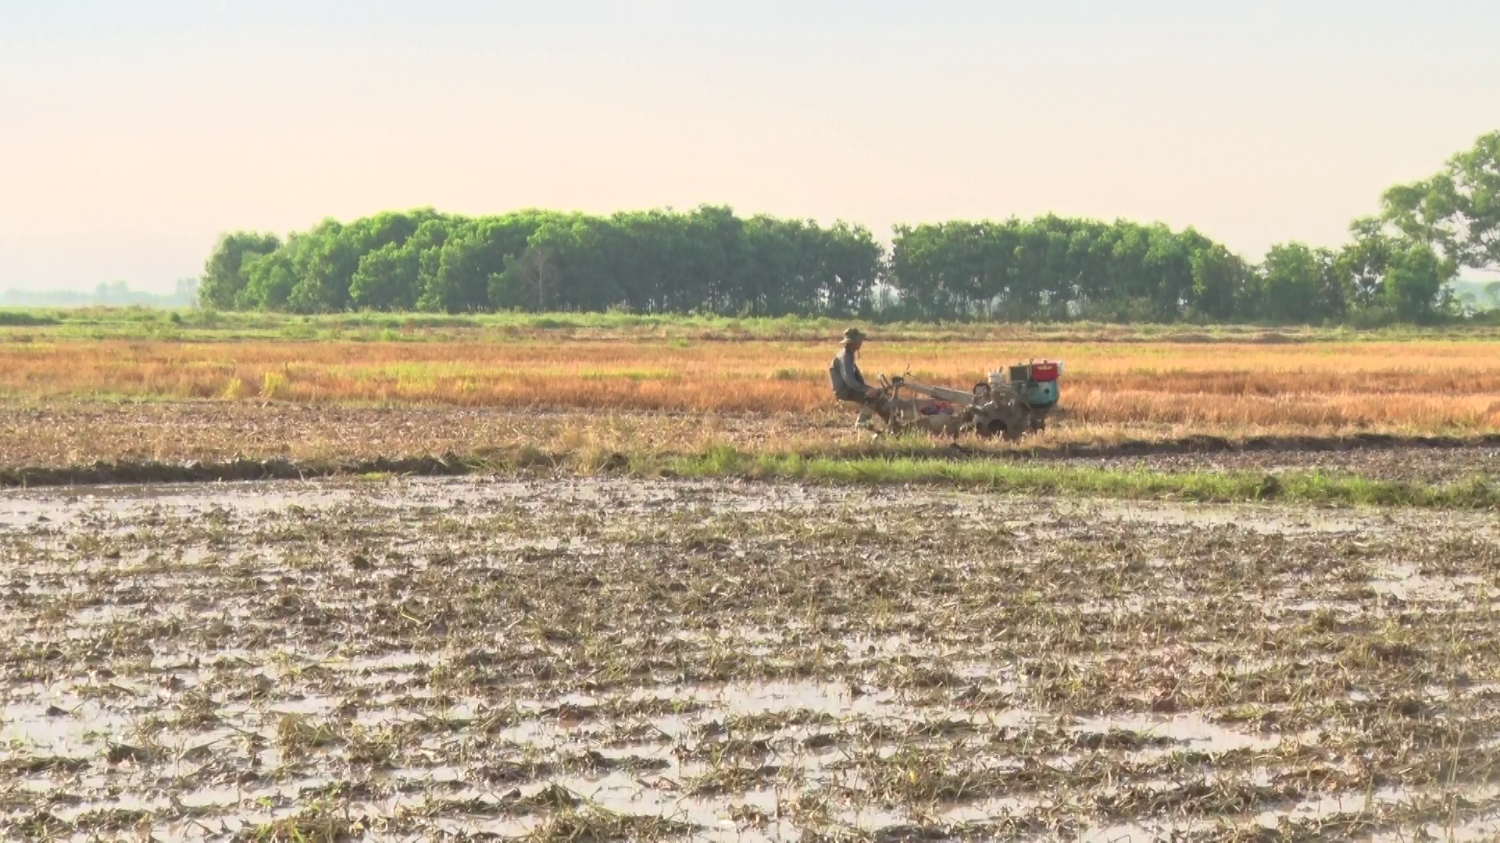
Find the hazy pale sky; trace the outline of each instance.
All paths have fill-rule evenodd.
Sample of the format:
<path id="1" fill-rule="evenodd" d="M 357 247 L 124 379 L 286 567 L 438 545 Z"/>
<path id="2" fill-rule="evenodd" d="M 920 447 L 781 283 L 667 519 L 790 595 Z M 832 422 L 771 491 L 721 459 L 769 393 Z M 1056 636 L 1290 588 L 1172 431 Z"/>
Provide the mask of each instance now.
<path id="1" fill-rule="evenodd" d="M 1490 0 L 1302 0 L 1298 2 L 1053 0 L 939 2 L 561 2 L 326 0 L 0 0 L 0 288 L 88 287 L 114 278 L 153 290 L 198 273 L 219 232 L 232 229 L 294 231 L 329 216 L 345 220 L 381 210 L 425 206 L 474 215 L 535 206 L 592 212 L 724 202 L 737 211 L 863 222 L 884 240 L 894 223 L 1046 213 L 1189 224 L 1256 260 L 1272 242 L 1342 243 L 1351 218 L 1373 212 L 1386 185 L 1427 175 L 1500 121 L 1499 4 Z"/>

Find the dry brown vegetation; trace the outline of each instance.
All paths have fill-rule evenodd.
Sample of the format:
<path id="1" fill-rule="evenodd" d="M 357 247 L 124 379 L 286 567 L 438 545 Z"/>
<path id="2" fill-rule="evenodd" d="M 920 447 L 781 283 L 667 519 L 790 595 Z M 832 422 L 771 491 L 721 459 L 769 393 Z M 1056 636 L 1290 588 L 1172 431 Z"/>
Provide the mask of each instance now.
<path id="1" fill-rule="evenodd" d="M 1284 436 L 1244 437 L 1277 430 L 1243 429 L 1215 438 L 1148 426 L 1061 425 L 1019 444 L 966 440 L 960 453 L 923 438 L 873 438 L 852 428 L 847 417 L 791 414 L 684 414 L 550 412 L 442 407 L 377 408 L 249 402 L 178 402 L 114 403 L 63 401 L 41 406 L 0 405 L 0 485 L 55 482 L 83 482 L 92 471 L 111 482 L 136 482 L 148 478 L 134 469 L 149 463 L 215 472 L 214 466 L 239 467 L 222 476 L 246 479 L 264 476 L 270 463 L 285 461 L 291 477 L 309 469 L 348 466 L 338 471 L 442 472 L 440 464 L 359 468 L 358 463 L 457 459 L 483 471 L 533 467 L 589 475 L 627 458 L 658 464 L 674 455 L 700 455 L 725 446 L 746 454 L 789 453 L 840 460 L 899 456 L 991 460 L 1125 470 L 1278 472 L 1287 470 L 1442 485 L 1474 477 L 1500 477 L 1500 434 L 1459 438 L 1309 437 L 1294 429 L 1281 429 Z M 45 480 L 39 470 L 57 472 L 54 480 Z"/>
<path id="2" fill-rule="evenodd" d="M 1500 538 L 1489 515 L 1104 504 L 949 493 L 626 481 L 357 482 L 101 492 L 0 492 L 0 694 L 0 834 L 8 839 L 128 836 L 295 840 L 476 838 L 893 840 L 1055 838 L 1212 840 L 1419 839 L 1422 833 L 1491 840 L 1497 831 L 1496 748 L 1500 732 L 1500 640 L 1494 635 Z"/>
<path id="3" fill-rule="evenodd" d="M 308 404 L 432 405 L 495 409 L 836 414 L 826 383 L 826 366 L 836 349 L 829 343 L 765 340 L 727 342 L 639 337 L 602 340 L 520 340 L 508 342 L 275 342 L 45 341 L 0 343 L 0 394 L 36 401 L 103 396 L 240 401 L 271 400 Z M 1152 427 L 1162 434 L 1285 431 L 1332 433 L 1365 430 L 1424 432 L 1500 430 L 1500 342 L 1429 340 L 1394 343 L 1112 343 L 982 341 L 955 343 L 908 339 L 868 345 L 862 363 L 868 374 L 898 374 L 910 366 L 914 378 L 967 386 L 1006 363 L 1038 356 L 1065 360 L 1064 397 L 1067 423 L 1076 428 Z"/>

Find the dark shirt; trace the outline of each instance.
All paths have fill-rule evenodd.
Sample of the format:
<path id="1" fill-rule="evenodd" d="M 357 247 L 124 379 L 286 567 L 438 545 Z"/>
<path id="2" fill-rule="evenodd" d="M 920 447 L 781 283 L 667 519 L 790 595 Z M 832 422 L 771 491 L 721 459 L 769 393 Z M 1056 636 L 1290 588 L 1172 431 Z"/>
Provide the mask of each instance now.
<path id="1" fill-rule="evenodd" d="M 861 393 L 868 387 L 855 361 L 855 355 L 852 347 L 846 346 L 843 351 L 841 360 L 842 364 L 842 373 L 844 381 L 850 388 Z"/>

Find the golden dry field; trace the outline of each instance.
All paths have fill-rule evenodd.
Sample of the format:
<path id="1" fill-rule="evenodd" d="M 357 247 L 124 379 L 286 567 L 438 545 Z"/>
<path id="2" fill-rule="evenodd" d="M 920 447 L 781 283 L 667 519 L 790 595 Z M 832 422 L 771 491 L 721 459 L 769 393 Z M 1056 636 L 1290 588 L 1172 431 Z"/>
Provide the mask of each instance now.
<path id="1" fill-rule="evenodd" d="M 0 394 L 38 401 L 102 397 L 218 401 L 273 400 L 300 404 L 427 405 L 494 409 L 610 412 L 633 411 L 824 415 L 837 412 L 827 386 L 826 366 L 837 349 L 832 342 L 760 340 L 720 341 L 625 338 L 608 340 L 404 342 L 274 341 L 226 342 L 102 341 L 39 341 L 0 344 Z M 866 374 L 910 372 L 913 379 L 967 387 L 1001 365 L 1034 357 L 1064 360 L 1062 426 L 1159 428 L 1164 431 L 1228 434 L 1273 431 L 1329 434 L 1362 431 L 1445 433 L 1500 430 L 1500 341 L 1227 343 L 945 342 L 876 340 L 861 355 Z"/>
<path id="2" fill-rule="evenodd" d="M 842 325 L 812 320 L 749 322 L 692 319 L 438 317 L 426 318 L 199 316 L 177 321 L 105 311 L 70 315 L 47 324 L 0 327 L 0 467 L 67 467 L 103 461 L 184 463 L 235 460 L 350 461 L 437 455 L 544 455 L 592 470 L 624 455 L 701 454 L 722 446 L 757 455 L 879 456 L 916 447 L 854 431 L 852 410 L 832 400 L 826 376 Z M 1500 334 L 1481 328 L 1376 332 L 1092 326 L 905 325 L 871 326 L 861 365 L 870 379 L 882 373 L 966 388 L 1001 366 L 1033 358 L 1063 360 L 1062 402 L 1044 430 L 1019 443 L 966 441 L 978 455 L 1130 455 L 1144 442 L 1161 458 L 1208 437 L 1230 451 L 1249 441 L 1276 440 L 1274 450 L 1307 454 L 1312 439 L 1325 451 L 1350 437 L 1482 439 L 1500 434 Z M 1488 471 L 1486 450 L 1478 463 L 1422 459 L 1400 473 L 1443 481 Z M 1234 465 L 1262 469 L 1238 453 Z M 1206 468 L 1233 467 L 1216 458 Z"/>

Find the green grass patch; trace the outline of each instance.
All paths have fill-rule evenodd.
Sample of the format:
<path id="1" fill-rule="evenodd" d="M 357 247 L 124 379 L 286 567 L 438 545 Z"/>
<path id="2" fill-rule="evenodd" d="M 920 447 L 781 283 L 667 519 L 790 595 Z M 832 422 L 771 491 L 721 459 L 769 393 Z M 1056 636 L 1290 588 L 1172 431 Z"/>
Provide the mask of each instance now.
<path id="1" fill-rule="evenodd" d="M 1225 502 L 1281 501 L 1290 503 L 1478 509 L 1500 509 L 1500 489 L 1483 476 L 1444 486 L 1307 472 L 1272 474 L 1248 472 L 1164 472 L 1106 469 L 968 458 L 878 457 L 845 458 L 791 454 L 746 454 L 724 445 L 699 454 L 671 457 L 656 463 L 657 472 L 684 478 L 734 478 L 873 485 L 942 484 L 974 489 L 1045 494 L 1070 494 L 1117 498 Z"/>
<path id="2" fill-rule="evenodd" d="M 56 316 L 46 313 L 28 311 L 8 310 L 0 310 L 0 327 L 29 327 L 50 326 L 60 324 L 60 320 Z"/>
<path id="3" fill-rule="evenodd" d="M 1049 461 L 1021 462 L 1001 457 L 967 454 L 951 458 L 901 455 L 871 456 L 744 452 L 726 443 L 689 454 L 622 453 L 591 447 L 567 453 L 548 453 L 530 445 L 459 455 L 383 460 L 367 463 L 247 461 L 187 468 L 153 463 L 0 470 L 0 487 L 342 476 L 372 484 L 399 476 L 445 476 L 476 473 L 502 476 L 540 472 L 546 475 L 654 477 L 688 479 L 820 483 L 852 486 L 933 485 L 1002 493 L 1216 503 L 1273 502 L 1307 505 L 1399 507 L 1500 511 L 1500 485 L 1482 475 L 1443 485 L 1308 472 L 1167 472 L 1070 466 Z"/>
<path id="4" fill-rule="evenodd" d="M 156 339 L 178 341 L 291 340 L 336 340 L 370 342 L 439 342 L 460 338 L 506 341 L 526 337 L 610 336 L 653 337 L 685 348 L 692 340 L 833 342 L 847 324 L 865 326 L 877 339 L 939 344 L 1009 338 L 1044 341 L 1201 343 L 1226 342 L 1387 342 L 1418 339 L 1495 340 L 1496 326 L 1477 323 L 1429 327 L 1393 326 L 1361 331 L 1344 328 L 1284 327 L 1251 325 L 1115 324 L 1092 322 L 890 321 L 825 317 L 736 317 L 709 315 L 602 313 L 518 313 L 465 314 L 356 312 L 310 315 L 258 312 L 223 312 L 192 309 L 171 310 L 137 307 L 38 308 L 0 309 L 0 342 L 11 341 L 22 330 L 50 339 Z"/>
<path id="5" fill-rule="evenodd" d="M 613 380 L 622 379 L 634 381 L 664 381 L 681 379 L 681 373 L 663 369 L 657 370 L 627 369 L 605 369 L 584 371 L 576 374 L 560 370 L 557 374 L 564 377 L 575 377 L 580 380 L 593 381 Z"/>

